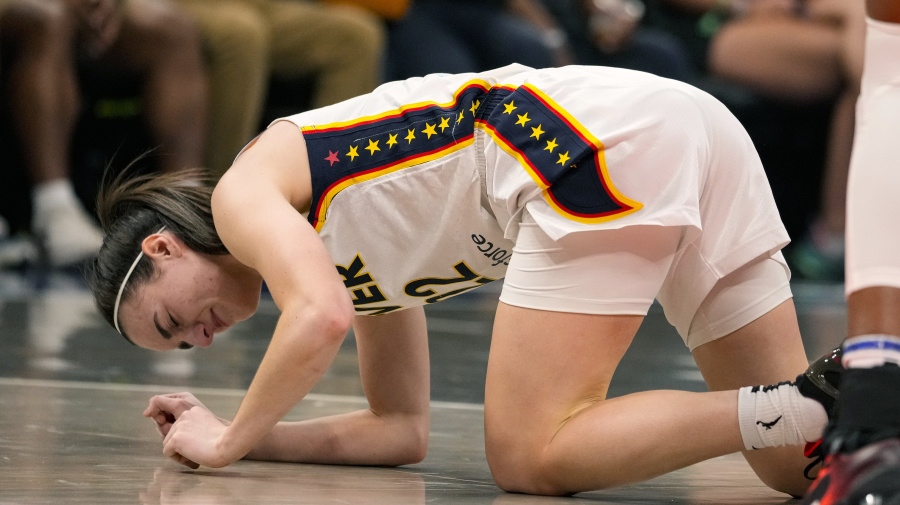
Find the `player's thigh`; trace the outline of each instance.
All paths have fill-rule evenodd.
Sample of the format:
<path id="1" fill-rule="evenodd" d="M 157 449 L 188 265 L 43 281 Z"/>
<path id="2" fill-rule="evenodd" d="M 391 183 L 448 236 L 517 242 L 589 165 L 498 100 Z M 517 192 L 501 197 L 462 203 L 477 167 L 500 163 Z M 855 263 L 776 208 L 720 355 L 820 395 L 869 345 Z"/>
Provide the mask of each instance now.
<path id="1" fill-rule="evenodd" d="M 807 367 L 807 361 L 792 299 L 789 272 L 780 253 L 759 257 L 718 280 L 697 309 L 690 324 L 690 333 L 700 345 L 692 346 L 692 353 L 708 385 L 711 390 L 729 390 L 745 386 L 770 384 L 793 379 Z"/>
<path id="2" fill-rule="evenodd" d="M 710 390 L 729 390 L 747 386 L 772 384 L 782 381 L 792 381 L 807 368 L 808 363 L 797 324 L 795 308 L 792 299 L 787 299 L 764 315 L 730 334 L 702 345 L 693 350 L 693 356 Z"/>
<path id="3" fill-rule="evenodd" d="M 761 316 L 735 331 L 696 347 L 693 351 L 694 358 L 711 390 L 731 390 L 747 386 L 774 384 L 783 381 L 791 381 L 807 367 L 807 360 L 797 324 L 796 315 L 792 299 L 788 298 Z M 802 492 L 807 482 L 803 476 L 803 470 L 809 462 L 798 447 L 791 446 L 753 451 L 743 451 L 745 458 L 762 481 L 772 488 L 797 495 Z"/>
<path id="4" fill-rule="evenodd" d="M 485 434 L 489 462 L 496 464 L 501 457 L 508 465 L 510 461 L 535 461 L 540 452 L 551 441 L 556 430 L 579 411 L 605 399 L 611 378 L 643 318 L 635 315 L 600 315 L 554 312 L 512 306 L 501 302 L 497 311 L 488 365 L 485 394 Z"/>
<path id="5" fill-rule="evenodd" d="M 527 214 L 521 224 L 496 315 L 488 367 L 485 403 L 485 423 L 489 457 L 500 455 L 507 460 L 516 459 L 513 455 L 545 448 L 557 429 L 580 410 L 606 398 L 610 381 L 617 366 L 670 269 L 681 234 L 678 227 L 638 226 L 614 230 L 583 231 L 553 241 Z"/>

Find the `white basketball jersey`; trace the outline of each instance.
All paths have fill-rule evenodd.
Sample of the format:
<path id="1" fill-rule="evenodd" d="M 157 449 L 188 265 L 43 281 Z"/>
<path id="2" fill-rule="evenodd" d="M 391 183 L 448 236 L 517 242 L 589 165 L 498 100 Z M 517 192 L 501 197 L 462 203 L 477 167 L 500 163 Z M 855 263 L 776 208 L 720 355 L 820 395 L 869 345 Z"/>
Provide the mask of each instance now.
<path id="1" fill-rule="evenodd" d="M 370 94 L 324 108 L 284 118 L 302 128 L 309 155 L 313 192 L 309 221 L 316 228 L 338 267 L 359 313 L 375 315 L 444 299 L 504 277 L 524 207 L 549 236 L 557 239 L 575 231 L 640 225 L 685 226 L 687 243 L 701 231 L 700 199 L 709 164 L 708 125 L 702 111 L 712 99 L 691 87 L 644 73 L 599 67 L 574 67 L 540 70 L 514 65 L 483 73 L 427 76 L 383 85 Z M 764 218 L 761 228 L 773 227 L 771 194 L 758 206 Z M 674 105 L 684 104 L 683 110 L 659 110 Z M 683 127 L 672 118 L 684 117 Z"/>

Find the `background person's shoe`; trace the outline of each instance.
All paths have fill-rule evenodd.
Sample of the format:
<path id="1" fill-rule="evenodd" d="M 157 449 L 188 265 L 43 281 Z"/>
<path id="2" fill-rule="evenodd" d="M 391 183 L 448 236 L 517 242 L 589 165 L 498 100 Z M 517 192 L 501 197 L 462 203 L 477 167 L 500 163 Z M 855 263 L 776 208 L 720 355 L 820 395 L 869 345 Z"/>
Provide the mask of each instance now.
<path id="1" fill-rule="evenodd" d="M 39 239 L 47 259 L 48 264 L 53 267 L 60 267 L 69 266 L 96 256 L 103 242 L 103 235 L 100 229 L 79 203 L 69 204 L 65 202 L 60 202 L 55 205 L 43 208 L 36 208 L 32 224 L 32 229 Z"/>

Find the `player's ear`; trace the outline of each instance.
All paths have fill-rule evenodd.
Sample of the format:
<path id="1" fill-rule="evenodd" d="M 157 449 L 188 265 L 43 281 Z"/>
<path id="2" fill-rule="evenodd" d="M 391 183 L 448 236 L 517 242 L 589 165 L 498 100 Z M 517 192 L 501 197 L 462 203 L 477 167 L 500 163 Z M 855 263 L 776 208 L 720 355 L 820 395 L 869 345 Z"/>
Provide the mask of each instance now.
<path id="1" fill-rule="evenodd" d="M 180 239 L 170 232 L 164 231 L 150 235 L 142 241 L 142 251 L 148 257 L 155 259 L 174 258 L 181 257 L 184 253 L 186 246 Z"/>

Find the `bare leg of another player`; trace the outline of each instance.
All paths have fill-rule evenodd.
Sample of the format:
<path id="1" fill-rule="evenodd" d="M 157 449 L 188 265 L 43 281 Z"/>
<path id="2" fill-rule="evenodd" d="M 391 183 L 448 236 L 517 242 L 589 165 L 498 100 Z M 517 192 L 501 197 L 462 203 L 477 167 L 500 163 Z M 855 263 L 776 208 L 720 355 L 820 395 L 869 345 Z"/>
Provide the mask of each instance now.
<path id="1" fill-rule="evenodd" d="M 900 241 L 895 239 L 900 230 L 900 203 L 897 198 L 900 188 L 900 163 L 897 159 L 894 142 L 900 127 L 900 61 L 896 58 L 900 47 L 900 0 L 868 0 L 867 9 L 870 20 L 865 72 L 863 80 L 864 94 L 860 99 L 857 138 L 854 148 L 853 170 L 848 185 L 848 199 L 852 202 L 848 210 L 850 255 L 847 260 L 847 285 L 850 338 L 872 334 L 900 335 Z"/>
<path id="2" fill-rule="evenodd" d="M 804 504 L 896 503 L 900 496 L 900 353 L 900 200 L 900 164 L 896 156 L 897 133 L 900 129 L 900 21 L 900 0 L 867 0 L 868 25 L 865 65 L 857 111 L 857 126 L 848 186 L 846 289 L 848 297 L 848 336 L 843 345 L 843 365 L 848 369 L 841 385 L 836 419 L 826 432 L 824 443 L 827 451 L 826 467 L 812 487 Z M 858 501 L 870 494 L 875 501 Z"/>

